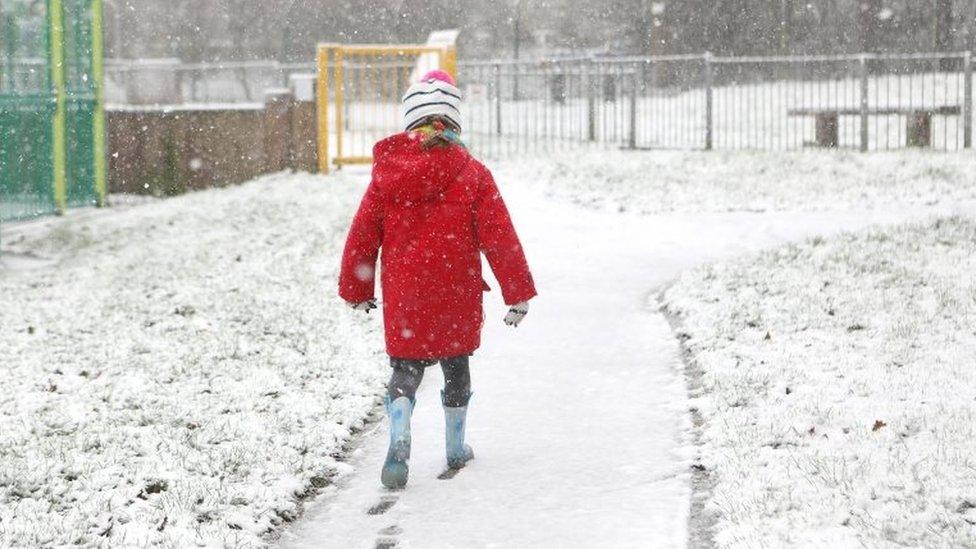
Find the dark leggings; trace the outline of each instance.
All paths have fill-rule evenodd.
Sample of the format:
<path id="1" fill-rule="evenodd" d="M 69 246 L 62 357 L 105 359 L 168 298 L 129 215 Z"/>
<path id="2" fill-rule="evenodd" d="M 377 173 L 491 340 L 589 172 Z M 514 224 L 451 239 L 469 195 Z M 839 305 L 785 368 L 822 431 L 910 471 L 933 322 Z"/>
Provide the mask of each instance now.
<path id="1" fill-rule="evenodd" d="M 423 379 L 426 368 L 440 362 L 444 376 L 445 384 L 442 400 L 444 406 L 454 408 L 467 406 L 470 397 L 471 381 L 469 363 L 469 357 L 465 355 L 441 360 L 420 360 L 391 358 L 393 373 L 388 386 L 388 394 L 391 400 L 406 396 L 412 400 L 416 398 L 416 393 Z"/>

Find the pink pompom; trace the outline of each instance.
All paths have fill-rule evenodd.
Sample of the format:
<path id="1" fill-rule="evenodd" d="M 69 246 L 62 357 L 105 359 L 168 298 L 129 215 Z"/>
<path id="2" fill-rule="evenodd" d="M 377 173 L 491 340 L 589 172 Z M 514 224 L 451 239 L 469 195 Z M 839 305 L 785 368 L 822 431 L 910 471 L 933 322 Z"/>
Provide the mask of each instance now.
<path id="1" fill-rule="evenodd" d="M 421 81 L 426 82 L 432 80 L 436 80 L 444 82 L 456 87 L 456 83 L 453 77 L 448 73 L 442 70 L 433 70 L 428 72 L 422 77 Z"/>

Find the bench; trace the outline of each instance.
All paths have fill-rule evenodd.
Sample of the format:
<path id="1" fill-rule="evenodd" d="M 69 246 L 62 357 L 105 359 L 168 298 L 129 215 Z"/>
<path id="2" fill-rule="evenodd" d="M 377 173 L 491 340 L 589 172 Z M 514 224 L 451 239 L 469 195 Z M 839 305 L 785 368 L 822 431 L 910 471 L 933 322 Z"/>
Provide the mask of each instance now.
<path id="1" fill-rule="evenodd" d="M 912 147 L 931 147 L 931 139 L 932 117 L 937 115 L 946 116 L 958 116 L 962 114 L 962 108 L 958 105 L 929 108 L 880 108 L 870 109 L 864 112 L 855 108 L 806 108 L 790 109 L 787 114 L 792 117 L 807 116 L 814 116 L 816 121 L 815 146 L 829 148 L 836 148 L 839 144 L 839 116 L 860 116 L 864 114 L 871 116 L 906 116 L 906 124 L 907 146 Z"/>

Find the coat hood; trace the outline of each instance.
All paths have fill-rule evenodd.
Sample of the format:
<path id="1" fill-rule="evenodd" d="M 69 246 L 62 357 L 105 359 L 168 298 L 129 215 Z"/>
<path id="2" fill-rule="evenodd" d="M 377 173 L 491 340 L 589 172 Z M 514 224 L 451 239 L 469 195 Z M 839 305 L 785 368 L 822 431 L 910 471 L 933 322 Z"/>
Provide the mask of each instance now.
<path id="1" fill-rule="evenodd" d="M 374 165 L 373 178 L 382 190 L 394 203 L 408 205 L 428 202 L 441 196 L 456 180 L 471 159 L 470 155 L 462 146 L 456 145 L 426 149 L 422 147 L 423 136 L 418 132 L 406 132 L 392 136 L 378 143 L 374 149 Z"/>

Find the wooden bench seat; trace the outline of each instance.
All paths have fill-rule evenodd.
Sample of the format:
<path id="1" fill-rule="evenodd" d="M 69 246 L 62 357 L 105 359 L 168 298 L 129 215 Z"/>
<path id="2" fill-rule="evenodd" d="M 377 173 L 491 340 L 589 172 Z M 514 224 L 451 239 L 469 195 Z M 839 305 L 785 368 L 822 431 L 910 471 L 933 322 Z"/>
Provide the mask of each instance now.
<path id="1" fill-rule="evenodd" d="M 860 116 L 864 114 L 871 116 L 905 116 L 907 143 L 908 147 L 931 147 L 931 141 L 932 116 L 958 116 L 962 114 L 962 106 L 954 105 L 934 107 L 903 107 L 871 108 L 864 113 L 858 108 L 804 108 L 790 109 L 787 114 L 792 117 L 803 116 L 814 116 L 816 121 L 815 144 L 820 147 L 829 148 L 836 148 L 839 144 L 839 116 Z"/>

